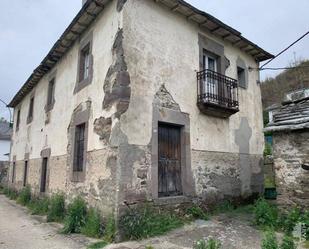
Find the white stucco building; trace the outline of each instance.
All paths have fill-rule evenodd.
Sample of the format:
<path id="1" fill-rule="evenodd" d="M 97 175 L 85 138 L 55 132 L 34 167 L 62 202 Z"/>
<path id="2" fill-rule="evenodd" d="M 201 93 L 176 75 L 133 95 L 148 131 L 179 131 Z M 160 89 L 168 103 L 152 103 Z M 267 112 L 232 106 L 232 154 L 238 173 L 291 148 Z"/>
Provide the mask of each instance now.
<path id="1" fill-rule="evenodd" d="M 10 184 L 17 188 L 30 184 L 35 192 L 50 193 L 61 190 L 71 197 L 81 193 L 92 205 L 98 206 L 105 213 L 118 212 L 124 205 L 141 201 L 168 202 L 180 202 L 196 198 L 212 203 L 223 199 L 244 198 L 260 193 L 263 188 L 263 174 L 261 168 L 263 149 L 263 121 L 258 71 L 249 68 L 258 68 L 260 61 L 272 58 L 270 54 L 245 38 L 237 31 L 208 14 L 197 9 L 182 0 L 141 1 L 137 0 L 88 0 L 42 62 L 12 100 L 10 106 L 14 108 L 14 130 L 11 154 Z"/>

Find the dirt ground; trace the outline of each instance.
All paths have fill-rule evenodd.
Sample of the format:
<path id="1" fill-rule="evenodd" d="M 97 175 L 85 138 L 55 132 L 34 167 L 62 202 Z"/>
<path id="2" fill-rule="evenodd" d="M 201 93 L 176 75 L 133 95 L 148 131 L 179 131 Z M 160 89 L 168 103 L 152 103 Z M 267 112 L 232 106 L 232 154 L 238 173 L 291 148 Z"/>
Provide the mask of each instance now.
<path id="1" fill-rule="evenodd" d="M 262 234 L 252 226 L 252 222 L 249 216 L 245 214 L 222 214 L 213 217 L 208 221 L 198 220 L 191 224 L 179 229 L 175 230 L 164 236 L 152 238 L 147 240 L 109 245 L 105 249 L 145 249 L 148 245 L 156 249 L 191 249 L 195 241 L 212 237 L 218 240 L 222 243 L 222 249 L 261 249 L 260 245 Z M 45 223 L 41 217 L 31 216 L 26 208 L 19 206 L 13 201 L 8 200 L 5 196 L 0 195 L 0 249 L 77 249 L 88 248 L 86 246 L 96 241 L 80 235 L 63 235 L 58 232 L 61 226 L 59 224 Z"/>
<path id="2" fill-rule="evenodd" d="M 26 209 L 18 205 L 13 201 L 8 200 L 4 195 L 0 195 L 0 248 L 3 249 L 79 249 L 86 248 L 86 244 L 93 242 L 81 236 L 66 236 L 58 233 L 60 228 L 59 224 L 45 223 L 37 217 L 29 215 Z"/>

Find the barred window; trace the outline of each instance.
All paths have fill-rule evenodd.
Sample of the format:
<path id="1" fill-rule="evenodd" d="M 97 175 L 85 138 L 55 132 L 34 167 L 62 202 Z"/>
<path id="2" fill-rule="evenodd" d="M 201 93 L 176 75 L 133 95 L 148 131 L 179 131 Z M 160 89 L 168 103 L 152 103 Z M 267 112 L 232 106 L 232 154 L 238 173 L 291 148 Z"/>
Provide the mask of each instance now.
<path id="1" fill-rule="evenodd" d="M 85 127 L 86 127 L 85 123 L 84 123 L 77 126 L 76 125 L 75 134 L 74 153 L 74 158 L 73 171 L 76 172 L 81 172 L 83 171 L 85 147 Z"/>

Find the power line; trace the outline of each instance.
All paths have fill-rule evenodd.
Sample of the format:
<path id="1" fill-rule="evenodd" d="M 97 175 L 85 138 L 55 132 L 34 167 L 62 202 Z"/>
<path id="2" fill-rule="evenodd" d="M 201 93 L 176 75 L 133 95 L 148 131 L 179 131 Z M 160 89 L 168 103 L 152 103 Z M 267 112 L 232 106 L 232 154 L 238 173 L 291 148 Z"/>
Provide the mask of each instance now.
<path id="1" fill-rule="evenodd" d="M 261 68 L 256 68 L 260 71 L 269 70 L 285 70 L 298 69 L 305 68 L 309 68 L 309 66 L 296 66 L 294 67 L 277 67 Z"/>
<path id="2" fill-rule="evenodd" d="M 271 62 L 279 56 L 285 52 L 290 48 L 301 40 L 306 36 L 309 34 L 309 31 L 307 32 L 291 44 L 286 48 L 279 53 L 273 58 L 264 64 L 260 67 L 260 70 Z"/>

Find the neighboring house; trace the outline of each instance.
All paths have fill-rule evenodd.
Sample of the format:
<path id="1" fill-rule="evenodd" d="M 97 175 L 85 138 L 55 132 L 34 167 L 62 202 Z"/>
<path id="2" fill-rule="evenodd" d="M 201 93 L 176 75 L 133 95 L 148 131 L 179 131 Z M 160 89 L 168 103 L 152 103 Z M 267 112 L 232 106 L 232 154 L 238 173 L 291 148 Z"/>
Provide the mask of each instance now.
<path id="1" fill-rule="evenodd" d="M 10 127 L 10 123 L 6 121 L 0 120 L 0 161 L 9 161 L 9 157 L 11 141 L 12 128 Z"/>
<path id="2" fill-rule="evenodd" d="M 49 53 L 8 105 L 14 108 L 14 130 L 11 154 L 12 169 L 10 173 L 12 186 L 20 188 L 30 183 L 34 192 L 51 192 L 63 191 L 71 198 L 79 194 L 106 213 L 121 210 L 125 205 L 147 200 L 156 202 L 175 203 L 198 197 L 210 204 L 224 199 L 245 198 L 263 191 L 263 175 L 262 171 L 264 142 L 262 110 L 258 68 L 259 62 L 274 57 L 246 39 L 237 31 L 208 14 L 203 12 L 180 0 L 148 1 L 132 0 L 126 1 L 88 0 Z"/>
<path id="3" fill-rule="evenodd" d="M 9 156 L 11 141 L 12 128 L 10 127 L 10 123 L 6 121 L 2 120 L 0 120 L 0 185 L 2 182 L 2 184 L 6 182 L 7 178 L 7 171 L 9 164 Z"/>
<path id="4" fill-rule="evenodd" d="M 283 205 L 294 205 L 296 204 L 305 207 L 309 207 L 309 121 L 309 98 L 307 90 L 303 90 L 287 94 L 287 98 L 283 103 L 281 107 L 272 112 L 273 119 L 264 130 L 272 132 L 273 140 L 273 152 L 276 181 L 277 190 L 279 194 L 278 198 L 278 202 Z"/>

